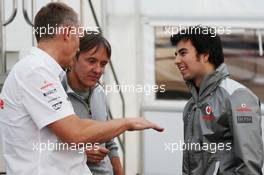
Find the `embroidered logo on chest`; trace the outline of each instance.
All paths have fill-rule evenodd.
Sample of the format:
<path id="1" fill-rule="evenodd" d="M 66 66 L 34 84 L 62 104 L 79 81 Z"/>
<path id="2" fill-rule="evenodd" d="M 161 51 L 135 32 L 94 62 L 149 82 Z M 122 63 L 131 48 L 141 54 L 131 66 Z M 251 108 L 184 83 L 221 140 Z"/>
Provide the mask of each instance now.
<path id="1" fill-rule="evenodd" d="M 206 105 L 202 108 L 202 112 L 203 114 L 202 119 L 205 121 L 211 121 L 215 119 L 214 114 L 213 116 L 213 111 L 211 106 L 207 104 L 208 105 Z"/>

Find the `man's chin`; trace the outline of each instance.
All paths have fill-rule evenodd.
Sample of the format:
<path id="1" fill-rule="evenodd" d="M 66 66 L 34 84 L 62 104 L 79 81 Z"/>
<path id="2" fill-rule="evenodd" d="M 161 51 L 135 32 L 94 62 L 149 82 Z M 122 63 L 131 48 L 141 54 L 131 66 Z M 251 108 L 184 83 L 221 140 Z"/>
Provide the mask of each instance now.
<path id="1" fill-rule="evenodd" d="M 97 83 L 97 81 L 95 82 L 90 82 L 85 85 L 90 88 L 94 87 Z"/>
<path id="2" fill-rule="evenodd" d="M 193 79 L 191 77 L 187 76 L 183 76 L 183 80 L 186 81 L 191 81 Z"/>

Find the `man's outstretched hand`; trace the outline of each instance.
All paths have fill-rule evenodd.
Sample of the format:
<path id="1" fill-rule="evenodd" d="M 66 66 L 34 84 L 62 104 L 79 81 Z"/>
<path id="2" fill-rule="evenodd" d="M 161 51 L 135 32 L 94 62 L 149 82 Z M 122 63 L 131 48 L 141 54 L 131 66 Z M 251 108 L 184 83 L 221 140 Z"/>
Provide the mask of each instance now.
<path id="1" fill-rule="evenodd" d="M 129 126 L 128 132 L 129 131 L 142 130 L 149 129 L 153 129 L 159 132 L 161 132 L 165 129 L 161 127 L 143 118 L 127 118 Z"/>

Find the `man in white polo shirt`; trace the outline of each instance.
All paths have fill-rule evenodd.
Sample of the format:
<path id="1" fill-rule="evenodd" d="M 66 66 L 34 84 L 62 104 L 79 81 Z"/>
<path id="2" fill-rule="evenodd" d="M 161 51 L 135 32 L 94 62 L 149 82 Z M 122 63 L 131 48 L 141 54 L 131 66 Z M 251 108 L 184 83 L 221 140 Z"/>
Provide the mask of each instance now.
<path id="1" fill-rule="evenodd" d="M 78 27 L 78 18 L 76 12 L 71 8 L 61 3 L 50 3 L 38 12 L 35 18 L 34 28 L 38 44 L 37 48 L 32 48 L 29 54 L 15 65 L 6 80 L 2 90 L 0 98 L 1 106 L 0 110 L 1 136 L 3 144 L 3 150 L 6 169 L 8 175 L 86 175 L 91 174 L 89 169 L 86 165 L 86 157 L 84 153 L 84 149 L 89 149 L 92 144 L 101 143 L 109 140 L 127 130 L 140 130 L 152 128 L 161 132 L 163 129 L 152 123 L 142 118 L 138 118 L 100 122 L 87 119 L 81 119 L 75 115 L 71 104 L 60 82 L 60 78 L 63 73 L 63 69 L 69 65 L 76 54 L 79 46 L 79 38 L 78 33 L 74 32 Z"/>

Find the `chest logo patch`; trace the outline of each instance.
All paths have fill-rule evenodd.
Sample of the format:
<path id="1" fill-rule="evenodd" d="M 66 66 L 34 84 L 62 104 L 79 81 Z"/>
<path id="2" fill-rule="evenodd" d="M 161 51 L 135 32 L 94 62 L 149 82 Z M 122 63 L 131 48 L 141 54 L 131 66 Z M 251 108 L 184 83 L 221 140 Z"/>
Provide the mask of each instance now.
<path id="1" fill-rule="evenodd" d="M 205 111 L 207 115 L 210 115 L 212 111 L 212 110 L 211 106 L 207 105 L 209 106 L 206 106 Z"/>
<path id="2" fill-rule="evenodd" d="M 206 105 L 204 109 L 203 108 L 203 113 L 206 114 L 202 116 L 203 120 L 206 121 L 211 121 L 215 119 L 215 118 L 212 113 L 212 107 L 210 105 Z"/>

